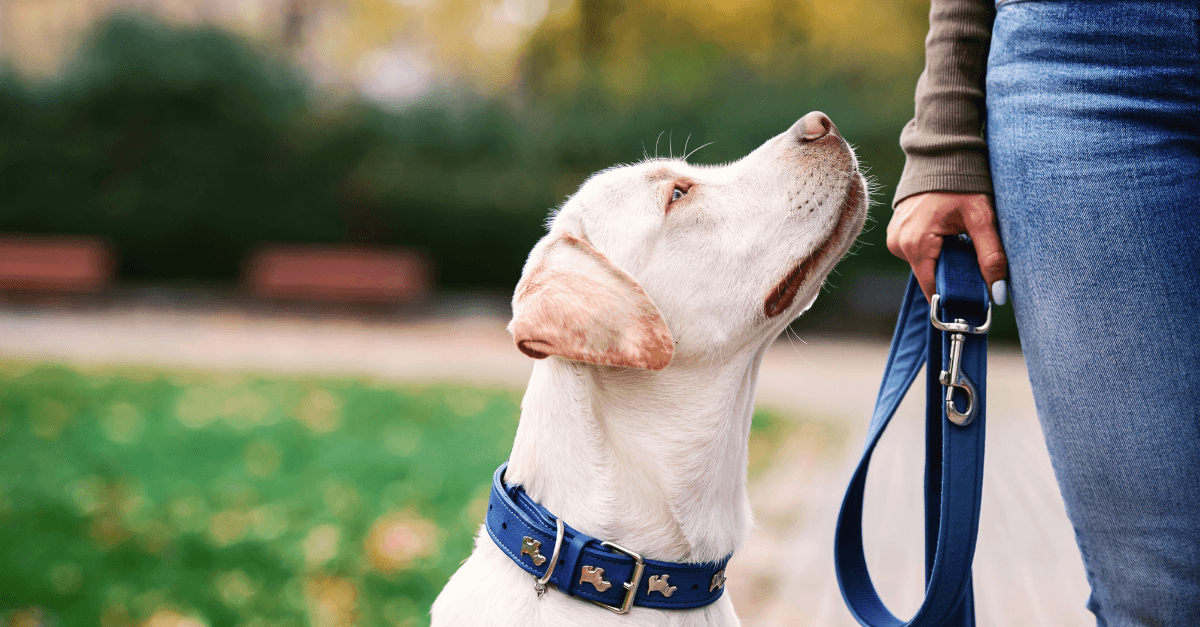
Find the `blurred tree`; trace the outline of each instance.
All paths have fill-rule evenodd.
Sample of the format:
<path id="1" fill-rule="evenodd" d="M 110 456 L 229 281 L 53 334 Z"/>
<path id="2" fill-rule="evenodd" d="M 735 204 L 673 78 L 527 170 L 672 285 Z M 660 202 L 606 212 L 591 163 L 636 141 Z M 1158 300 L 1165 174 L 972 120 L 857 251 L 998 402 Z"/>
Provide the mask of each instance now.
<path id="1" fill-rule="evenodd" d="M 123 278 L 234 279 L 247 251 L 260 242 L 366 242 L 417 247 L 435 259 L 441 287 L 510 291 L 549 211 L 598 169 L 712 143 L 691 160 L 713 164 L 740 158 L 814 108 L 830 113 L 875 180 L 877 206 L 857 249 L 830 279 L 834 285 L 856 285 L 861 277 L 902 274 L 905 268 L 883 246 L 889 199 L 904 162 L 896 138 L 912 112 L 912 90 L 922 61 L 885 42 L 856 56 L 838 57 L 814 48 L 824 17 L 815 1 L 775 0 L 766 8 L 737 0 L 657 1 L 590 0 L 550 16 L 527 45 L 517 69 L 520 79 L 511 95 L 487 96 L 464 87 L 437 89 L 397 110 L 358 100 L 331 108 L 301 73 L 239 39 L 211 27 L 181 27 L 121 16 L 102 25 L 58 82 L 33 84 L 8 73 L 0 76 L 0 231 L 101 234 L 117 242 Z M 836 314 L 842 294 L 820 300 L 808 318 L 829 314 L 854 329 L 871 326 Z M 847 14 L 865 10 L 863 2 L 846 3 Z M 880 13 L 895 16 L 907 3 Z M 463 8 L 477 0 L 453 0 Z"/>
<path id="2" fill-rule="evenodd" d="M 588 0 L 564 11 L 549 4 L 531 8 L 488 6 L 520 18 L 526 10 L 550 15 L 523 51 L 513 95 L 487 96 L 463 87 L 437 89 L 398 110 L 356 100 L 331 108 L 301 74 L 242 41 L 210 27 L 189 28 L 121 17 L 107 23 L 90 39 L 60 81 L 33 85 L 8 74 L 0 79 L 0 231 L 104 234 L 118 243 L 123 278 L 235 278 L 244 254 L 259 242 L 370 242 L 423 248 L 437 263 L 441 287 L 508 291 L 516 282 L 527 251 L 542 233 L 544 217 L 594 171 L 651 154 L 680 155 L 683 147 L 714 142 L 692 159 L 712 163 L 739 158 L 813 108 L 829 112 L 876 180 L 877 217 L 831 282 L 852 285 L 862 276 L 903 272 L 883 246 L 886 205 L 903 163 L 896 136 L 909 116 L 920 59 L 895 42 L 919 39 L 917 27 L 902 27 L 856 54 L 834 54 L 817 46 L 832 18 L 817 1 L 777 0 L 766 6 L 732 0 L 625 2 L 621 0 Z M 452 11 L 484 7 L 475 0 L 453 0 L 444 16 L 431 6 L 420 19 L 451 22 Z M 369 22 L 374 0 L 347 0 Z M 843 12 L 869 22 L 864 3 L 850 2 Z M 808 317 L 845 305 L 823 298 Z M 909 3 L 879 12 L 895 18 Z M 395 24 L 376 31 L 382 42 Z"/>
<path id="3" fill-rule="evenodd" d="M 619 0 L 580 0 L 575 11 L 566 11 L 545 21 L 533 36 L 519 68 L 522 85 L 540 95 L 572 91 L 594 71 L 612 93 L 629 96 L 655 86 L 665 76 L 692 75 L 692 80 L 683 82 L 695 88 L 713 79 L 713 71 L 733 62 L 775 79 L 790 80 L 798 75 L 823 77 L 838 73 L 866 73 L 883 79 L 894 74 L 897 65 L 911 67 L 923 49 L 926 3 L 913 0 L 882 4 L 857 0 L 772 0 L 768 2 L 741 0 L 660 0 L 632 3 Z"/>
<path id="4" fill-rule="evenodd" d="M 0 122 L 0 227 L 6 230 L 101 233 L 118 241 L 124 277 L 233 277 L 244 252 L 258 241 L 368 241 L 426 248 L 440 264 L 444 285 L 511 286 L 548 210 L 592 172 L 616 163 L 637 160 L 663 130 L 662 154 L 672 153 L 692 133 L 698 142 L 718 141 L 702 158 L 721 161 L 741 156 L 812 107 L 830 111 L 850 138 L 868 147 L 875 132 L 891 148 L 908 106 L 882 106 L 887 85 L 872 77 L 855 82 L 840 74 L 778 80 L 709 40 L 691 22 L 639 7 L 639 14 L 672 36 L 673 44 L 647 43 L 646 60 L 610 39 L 595 39 L 599 59 L 585 69 L 574 86 L 529 83 L 523 105 L 455 92 L 440 93 L 396 113 L 360 104 L 329 110 L 310 104 L 311 91 L 301 75 L 213 28 L 177 28 L 121 17 L 98 31 L 59 83 L 33 88 L 9 76 L 0 99 L 5 114 Z M 559 75 L 581 51 L 560 47 L 579 31 L 555 39 L 550 25 L 527 53 L 527 69 L 545 65 L 548 75 Z M 633 91 L 610 89 L 618 67 L 640 68 L 654 78 Z M 596 11 L 617 11 L 623 4 L 594 5 Z M 631 30 L 617 29 L 612 37 L 629 38 Z M 867 163 L 887 162 L 867 153 Z"/>
<path id="5" fill-rule="evenodd" d="M 531 195 L 523 185 L 509 197 L 498 196 L 526 152 L 517 120 L 504 106 L 481 99 L 462 100 L 452 110 L 419 107 L 402 116 L 362 104 L 333 109 L 313 106 L 304 77 L 224 33 L 208 27 L 180 28 L 122 16 L 100 28 L 59 82 L 33 87 L 8 74 L 0 87 L 0 231 L 103 234 L 115 240 L 120 251 L 122 276 L 130 278 L 233 278 L 247 250 L 263 241 L 388 243 L 423 247 L 439 261 L 443 286 L 497 286 L 511 284 L 553 198 L 548 191 Z"/>

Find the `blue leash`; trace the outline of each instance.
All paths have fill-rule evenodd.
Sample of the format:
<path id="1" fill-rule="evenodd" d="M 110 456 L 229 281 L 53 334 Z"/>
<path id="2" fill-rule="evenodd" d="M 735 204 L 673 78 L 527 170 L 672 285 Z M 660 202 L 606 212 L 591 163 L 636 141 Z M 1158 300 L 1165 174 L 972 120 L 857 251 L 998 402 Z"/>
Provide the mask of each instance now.
<path id="1" fill-rule="evenodd" d="M 971 567 L 978 530 L 984 458 L 987 329 L 992 318 L 988 290 L 980 273 L 973 246 L 964 238 L 945 238 L 937 269 L 937 293 L 930 308 L 915 277 L 910 276 L 862 458 L 856 468 L 840 509 L 834 543 L 835 568 L 845 602 L 858 622 L 867 627 L 974 627 Z M 913 618 L 905 622 L 887 610 L 870 580 L 862 543 L 862 509 L 868 468 L 875 446 L 921 367 L 928 362 L 927 377 L 925 503 L 926 597 Z"/>

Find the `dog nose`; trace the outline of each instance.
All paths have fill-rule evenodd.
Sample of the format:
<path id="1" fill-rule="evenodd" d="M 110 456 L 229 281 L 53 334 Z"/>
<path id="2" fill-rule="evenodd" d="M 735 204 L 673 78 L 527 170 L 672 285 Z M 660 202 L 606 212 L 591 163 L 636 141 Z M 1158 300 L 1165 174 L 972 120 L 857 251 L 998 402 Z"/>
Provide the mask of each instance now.
<path id="1" fill-rule="evenodd" d="M 817 111 L 813 111 L 802 117 L 793 127 L 793 131 L 797 138 L 802 141 L 814 141 L 822 138 L 831 133 L 836 133 L 836 128 L 828 116 L 821 112 Z"/>

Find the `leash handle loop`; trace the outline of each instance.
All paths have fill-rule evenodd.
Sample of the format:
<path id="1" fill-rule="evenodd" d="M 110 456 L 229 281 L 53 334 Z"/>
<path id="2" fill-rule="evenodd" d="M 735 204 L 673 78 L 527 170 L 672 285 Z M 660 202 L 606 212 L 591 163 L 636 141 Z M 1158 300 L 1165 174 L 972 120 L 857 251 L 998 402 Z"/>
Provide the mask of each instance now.
<path id="1" fill-rule="evenodd" d="M 835 568 L 842 594 L 852 614 L 864 627 L 974 627 L 971 567 L 977 535 L 982 483 L 986 393 L 986 331 L 991 321 L 990 298 L 977 263 L 974 248 L 965 238 L 945 238 L 937 267 L 937 307 L 931 310 L 914 276 L 910 276 L 869 429 L 865 449 L 848 487 L 839 514 L 834 542 Z M 868 466 L 878 441 L 922 366 L 927 364 L 926 449 L 925 494 L 926 597 L 915 615 L 907 621 L 895 617 L 885 606 L 871 582 L 862 542 L 862 511 Z"/>

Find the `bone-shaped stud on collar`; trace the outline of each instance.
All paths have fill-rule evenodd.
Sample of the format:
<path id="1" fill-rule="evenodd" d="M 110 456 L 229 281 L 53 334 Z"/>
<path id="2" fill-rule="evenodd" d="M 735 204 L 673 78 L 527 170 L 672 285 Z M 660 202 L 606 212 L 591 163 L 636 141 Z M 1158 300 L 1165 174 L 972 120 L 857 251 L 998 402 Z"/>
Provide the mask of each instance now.
<path id="1" fill-rule="evenodd" d="M 604 569 L 586 565 L 582 569 L 579 584 L 590 583 L 600 592 L 604 592 L 611 587 L 611 583 L 603 578 Z"/>
<path id="2" fill-rule="evenodd" d="M 658 592 L 666 597 L 670 597 L 677 588 L 677 586 L 671 586 L 668 582 L 669 574 L 665 574 L 660 576 L 650 576 L 648 579 L 648 592 Z"/>
<path id="3" fill-rule="evenodd" d="M 721 569 L 714 574 L 710 586 L 710 592 L 717 588 L 721 588 L 725 585 L 726 579 L 724 575 L 724 569 Z"/>
<path id="4" fill-rule="evenodd" d="M 520 553 L 529 555 L 536 566 L 542 565 L 547 559 L 540 554 L 540 550 L 541 542 L 532 539 L 531 537 L 526 536 L 522 538 L 522 543 Z"/>

